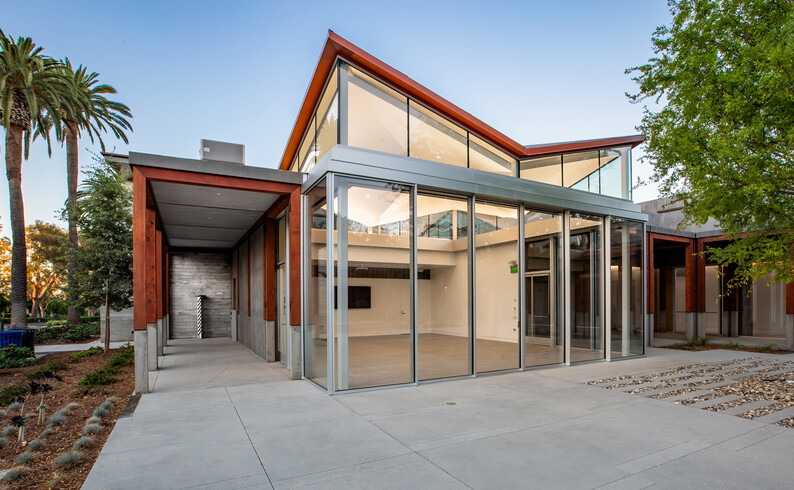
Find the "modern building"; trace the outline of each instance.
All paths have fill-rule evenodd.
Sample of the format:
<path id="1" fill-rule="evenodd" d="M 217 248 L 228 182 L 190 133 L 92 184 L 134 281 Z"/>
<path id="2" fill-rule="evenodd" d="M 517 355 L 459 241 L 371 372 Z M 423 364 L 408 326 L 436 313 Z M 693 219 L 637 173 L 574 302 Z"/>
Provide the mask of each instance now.
<path id="1" fill-rule="evenodd" d="M 540 145 L 522 145 L 330 31 L 277 171 L 244 165 L 244 151 L 203 141 L 200 161 L 131 152 L 130 156 L 134 193 L 134 315 L 137 391 L 148 392 L 147 370 L 155 370 L 168 339 L 229 336 L 268 361 L 282 361 L 294 379 L 305 378 L 332 393 L 585 362 L 604 361 L 643 355 L 646 343 L 645 244 L 647 215 L 631 198 L 631 150 L 643 141 L 640 135 Z"/>
<path id="2" fill-rule="evenodd" d="M 731 241 L 713 219 L 701 227 L 691 226 L 679 230 L 683 217 L 682 205 L 665 198 L 639 204 L 650 219 L 646 224 L 648 259 L 647 309 L 649 325 L 649 338 L 651 345 L 667 339 L 679 340 L 705 337 L 713 340 L 732 339 L 741 343 L 771 345 L 794 350 L 794 283 L 787 284 L 771 282 L 771 275 L 739 288 L 729 288 L 728 284 L 734 276 L 735 267 L 722 267 L 710 260 L 707 248 L 722 248 Z"/>

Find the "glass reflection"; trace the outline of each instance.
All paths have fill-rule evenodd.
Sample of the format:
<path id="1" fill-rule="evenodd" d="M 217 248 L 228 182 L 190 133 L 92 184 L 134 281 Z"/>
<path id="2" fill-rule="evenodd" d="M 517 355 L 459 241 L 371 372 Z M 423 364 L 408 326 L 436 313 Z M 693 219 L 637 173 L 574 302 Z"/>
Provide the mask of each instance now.
<path id="1" fill-rule="evenodd" d="M 469 294 L 468 245 L 467 234 L 460 235 L 461 226 L 459 217 L 467 215 L 467 199 L 419 193 L 417 207 L 418 239 L 418 290 L 417 299 L 418 319 L 418 380 L 423 380 L 467 375 L 472 374 L 469 311 L 468 304 Z"/>
<path id="2" fill-rule="evenodd" d="M 525 366 L 534 366 L 559 363 L 564 362 L 564 335 L 562 318 L 563 292 L 561 277 L 563 256 L 562 251 L 562 231 L 563 219 L 561 215 L 525 210 L 524 218 L 525 264 L 524 278 L 525 284 L 525 310 L 526 314 L 524 334 L 525 350 Z"/>
<path id="3" fill-rule="evenodd" d="M 602 262 L 601 237 L 603 222 L 602 218 L 578 213 L 570 213 L 570 280 L 571 362 L 599 359 L 604 359 L 604 338 L 600 307 L 602 295 L 601 266 Z"/>
<path id="4" fill-rule="evenodd" d="M 325 178 L 307 193 L 307 218 L 304 224 L 307 238 L 306 249 L 306 296 L 304 300 L 305 313 L 304 340 L 304 372 L 306 377 L 324 388 L 328 388 L 327 369 L 328 314 L 327 301 L 327 293 L 328 281 L 326 224 L 327 216 Z"/>
<path id="5" fill-rule="evenodd" d="M 467 166 L 467 133 L 457 126 L 450 123 L 443 118 L 413 101 L 409 101 L 410 153 L 410 157 L 440 162 L 463 167 Z"/>
<path id="6" fill-rule="evenodd" d="M 338 228 L 337 274 L 335 286 L 337 390 L 343 390 L 413 382 L 412 358 L 411 313 L 412 309 L 411 288 L 410 218 L 411 212 L 409 187 L 386 183 L 367 182 L 340 178 L 334 196 L 339 210 L 337 217 Z"/>
<path id="7" fill-rule="evenodd" d="M 476 301 L 476 367 L 478 373 L 519 368 L 520 363 L 519 336 L 519 311 L 518 294 L 519 290 L 518 257 L 519 218 L 517 206 L 490 204 L 476 202 L 475 207 L 475 253 L 476 275 L 475 293 Z"/>
<path id="8" fill-rule="evenodd" d="M 615 358 L 643 354 L 644 338 L 644 327 L 642 309 L 643 298 L 642 267 L 643 250 L 642 231 L 642 224 L 613 217 L 611 224 L 610 278 L 611 314 L 611 356 Z"/>
<path id="9" fill-rule="evenodd" d="M 348 98 L 348 144 L 351 146 L 385 152 L 403 156 L 407 155 L 408 142 L 407 119 L 407 98 L 383 84 L 353 67 L 349 67 Z"/>

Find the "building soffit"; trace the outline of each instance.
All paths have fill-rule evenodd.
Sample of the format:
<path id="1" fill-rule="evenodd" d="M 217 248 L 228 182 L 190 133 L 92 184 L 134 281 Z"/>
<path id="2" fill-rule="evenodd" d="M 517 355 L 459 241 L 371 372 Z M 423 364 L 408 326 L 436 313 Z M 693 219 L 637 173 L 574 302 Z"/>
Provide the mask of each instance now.
<path id="1" fill-rule="evenodd" d="M 508 153 L 518 160 L 566 152 L 591 150 L 622 146 L 637 147 L 643 140 L 643 135 L 635 135 L 587 140 L 526 146 L 519 143 L 397 70 L 330 30 L 325 45 L 322 51 L 285 149 L 279 166 L 280 170 L 288 170 L 292 162 L 323 91 L 327 80 L 333 70 L 336 60 L 340 58 L 378 78 L 469 131 L 475 134 Z"/>

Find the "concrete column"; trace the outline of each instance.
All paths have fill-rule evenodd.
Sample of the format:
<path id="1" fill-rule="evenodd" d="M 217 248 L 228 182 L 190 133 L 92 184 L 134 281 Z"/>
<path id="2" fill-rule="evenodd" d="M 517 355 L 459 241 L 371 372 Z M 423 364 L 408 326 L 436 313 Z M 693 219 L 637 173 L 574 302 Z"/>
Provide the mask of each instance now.
<path id="1" fill-rule="evenodd" d="M 133 335 L 134 341 L 134 355 L 135 377 L 135 392 L 142 393 L 149 393 L 148 372 L 148 351 L 147 330 L 135 330 Z"/>
<path id="2" fill-rule="evenodd" d="M 148 353 L 147 357 L 148 363 L 147 363 L 149 371 L 156 371 L 158 367 L 157 350 L 158 346 L 157 337 L 157 323 L 147 323 L 147 343 Z"/>
<path id="3" fill-rule="evenodd" d="M 794 314 L 786 314 L 786 348 L 790 350 L 794 350 Z"/>
<path id="4" fill-rule="evenodd" d="M 157 319 L 156 328 L 157 350 L 157 356 L 164 356 L 164 347 L 162 339 L 163 339 L 164 322 L 164 318 Z"/>
<path id="5" fill-rule="evenodd" d="M 695 323 L 696 328 L 695 333 L 696 336 L 701 338 L 706 337 L 706 312 L 698 312 Z"/>
<path id="6" fill-rule="evenodd" d="M 698 336 L 697 327 L 698 321 L 701 314 L 700 313 L 686 312 L 686 339 L 690 340 Z"/>
<path id="7" fill-rule="evenodd" d="M 289 357 L 289 367 L 291 379 L 296 380 L 302 378 L 301 365 L 301 325 L 291 325 L 288 330 L 291 337 Z"/>
<path id="8" fill-rule="evenodd" d="M 272 320 L 265 320 L 265 360 L 268 362 L 276 362 L 276 322 Z"/>
<path id="9" fill-rule="evenodd" d="M 235 309 L 231 309 L 231 337 L 233 341 L 237 342 L 238 340 L 238 329 L 237 314 Z"/>
<path id="10" fill-rule="evenodd" d="M 162 339 L 163 347 L 167 347 L 168 343 L 170 327 L 170 314 L 166 314 L 164 319 L 163 330 L 162 335 L 163 333 Z M 163 350 L 163 354 L 164 356 L 164 352 Z"/>

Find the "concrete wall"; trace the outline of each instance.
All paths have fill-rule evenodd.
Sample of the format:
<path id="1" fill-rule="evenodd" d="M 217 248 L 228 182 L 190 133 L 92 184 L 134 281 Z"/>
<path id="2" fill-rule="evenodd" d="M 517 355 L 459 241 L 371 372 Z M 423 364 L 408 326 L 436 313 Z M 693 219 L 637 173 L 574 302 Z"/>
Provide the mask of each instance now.
<path id="1" fill-rule="evenodd" d="M 237 278 L 239 272 L 239 311 L 237 311 L 238 325 L 237 337 L 239 342 L 262 358 L 267 359 L 265 335 L 266 329 L 266 323 L 264 319 L 264 227 L 259 226 L 233 255 L 232 260 L 235 266 L 231 278 Z M 249 282 L 250 284 L 250 316 L 249 313 Z M 249 280 L 249 256 L 250 258 L 250 283 Z M 236 266 L 239 259 L 239 268 Z"/>
<path id="2" fill-rule="evenodd" d="M 682 203 L 679 202 L 673 203 L 671 198 L 661 198 L 655 200 L 639 203 L 643 213 L 647 213 L 649 217 L 648 226 L 653 227 L 671 230 L 675 230 L 683 219 Z M 690 225 L 683 230 L 694 233 L 703 232 L 714 232 L 720 230 L 719 223 L 713 219 L 710 219 L 701 227 Z"/>
<path id="3" fill-rule="evenodd" d="M 133 308 L 128 308 L 120 311 L 115 311 L 111 310 L 110 315 L 110 338 L 111 342 L 126 341 L 133 341 L 133 335 L 132 330 L 134 329 L 133 318 Z M 104 343 L 105 323 L 105 311 L 104 307 L 100 309 L 100 339 Z"/>
<path id="4" fill-rule="evenodd" d="M 203 336 L 207 338 L 216 337 L 227 337 L 231 335 L 231 289 L 229 283 L 231 268 L 230 255 L 223 253 L 171 253 L 170 258 L 170 305 L 171 321 L 170 338 L 196 338 L 196 295 L 205 295 L 203 313 Z"/>

